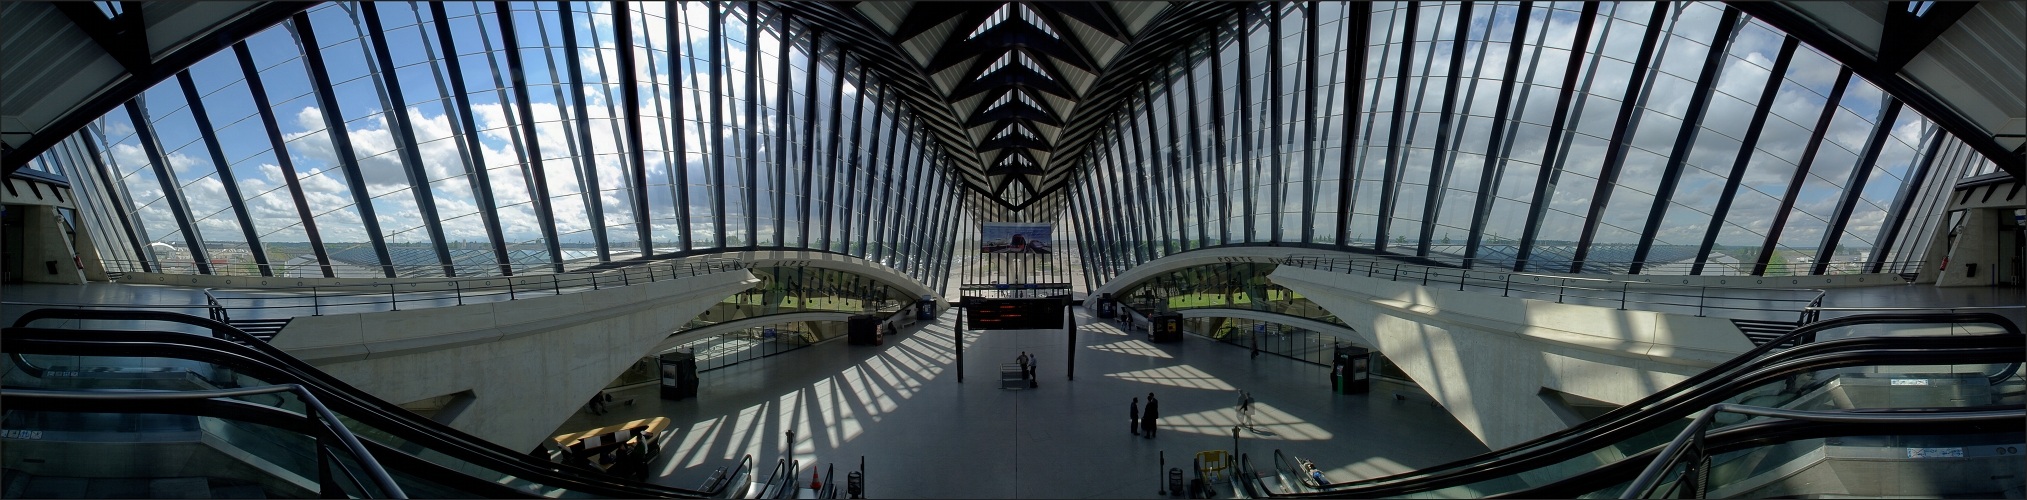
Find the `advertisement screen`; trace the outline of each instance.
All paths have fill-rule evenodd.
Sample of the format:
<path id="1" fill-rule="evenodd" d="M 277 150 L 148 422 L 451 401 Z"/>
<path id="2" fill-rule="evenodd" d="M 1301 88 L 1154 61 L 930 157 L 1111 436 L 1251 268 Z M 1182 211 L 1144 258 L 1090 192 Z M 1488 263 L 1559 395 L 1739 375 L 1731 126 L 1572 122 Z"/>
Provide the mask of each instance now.
<path id="1" fill-rule="evenodd" d="M 1051 235 L 1052 225 L 1045 223 L 984 223 L 982 226 L 981 253 L 1044 254 L 1051 254 Z"/>

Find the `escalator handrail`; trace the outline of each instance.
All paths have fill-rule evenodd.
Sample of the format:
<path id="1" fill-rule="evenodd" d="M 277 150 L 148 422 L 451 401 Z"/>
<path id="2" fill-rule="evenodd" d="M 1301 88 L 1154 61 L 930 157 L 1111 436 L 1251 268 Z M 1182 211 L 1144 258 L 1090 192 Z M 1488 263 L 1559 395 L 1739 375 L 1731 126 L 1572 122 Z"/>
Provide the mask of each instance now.
<path id="1" fill-rule="evenodd" d="M 1564 455 L 1594 448 L 1595 442 L 1611 443 L 1645 430 L 1643 423 L 1669 421 L 1714 403 L 1713 399 L 1729 398 L 1729 390 L 1754 387 L 1794 373 L 1847 366 L 1920 364 L 1950 361 L 1967 357 L 1998 359 L 2019 356 L 2023 344 L 2020 336 L 2001 334 L 1991 335 L 1935 337 L 1878 337 L 1836 340 L 1812 345 L 1826 347 L 1880 344 L 1944 344 L 1951 347 L 1917 347 L 1817 353 L 1798 348 L 1783 353 L 1754 370 L 1697 391 L 1667 405 L 1644 409 L 1633 419 L 1606 427 L 1580 425 L 1585 432 L 1577 434 L 1558 433 L 1553 440 L 1540 439 L 1505 449 L 1478 455 L 1461 466 L 1456 462 L 1442 466 L 1450 469 L 1431 472 L 1432 468 L 1380 478 L 1334 484 L 1335 489 L 1283 496 L 1342 494 L 1355 489 L 1360 496 L 1388 496 L 1440 488 L 1480 480 L 1487 476 L 1504 474 L 1512 468 L 1529 469 L 1543 462 L 1564 460 Z M 1812 354 L 1792 360 L 1790 354 Z"/>
<path id="2" fill-rule="evenodd" d="M 1988 417 L 1965 424 L 1939 427 L 1920 422 L 1864 423 L 1823 423 L 1781 419 L 1753 420 L 1710 431 L 1703 444 L 1707 454 L 1718 454 L 1798 440 L 1830 437 L 1896 434 L 1919 435 L 1944 435 L 1985 433 L 1993 430 L 1989 426 L 2016 432 L 2020 414 L 2007 415 L 2002 412 L 1996 417 Z M 1487 498 L 1574 498 L 1602 491 L 1607 487 L 1628 482 L 1659 455 L 1665 445 L 1658 445 L 1627 456 L 1622 460 L 1551 483 L 1519 490 L 1492 494 Z M 1835 410 L 1856 413 L 1900 413 L 1917 415 L 1972 411 L 1989 412 L 1993 410 L 2024 411 L 2021 405 L 1936 408 L 1907 408 L 1860 410 Z M 1902 432 L 1902 428 L 1913 428 L 1916 432 Z"/>
<path id="3" fill-rule="evenodd" d="M 2021 335 L 2020 327 L 2004 316 L 1986 312 L 1967 313 L 1893 314 L 1858 315 L 1841 317 L 1801 326 L 1719 365 L 1605 414 L 1571 427 L 1513 446 L 1431 467 L 1392 476 L 1353 481 L 1349 485 L 1375 484 L 1409 479 L 1414 476 L 1427 476 L 1446 470 L 1463 468 L 1495 458 L 1503 452 L 1545 445 L 1594 428 L 1619 423 L 1649 408 L 1681 395 L 1703 385 L 1726 379 L 1738 372 L 1751 369 L 1753 363 L 1768 355 L 1786 355 L 1837 348 L 1855 343 L 1876 342 L 1889 337 L 1863 337 L 1824 342 L 1810 342 L 1777 352 L 1776 346 L 1787 341 L 1805 338 L 1813 339 L 1816 334 L 1831 329 L 1866 324 L 1932 324 L 1936 323 L 1971 324 L 1996 324 L 2011 335 Z"/>
<path id="4" fill-rule="evenodd" d="M 335 415 L 327 408 L 306 388 L 297 384 L 277 384 L 269 386 L 229 389 L 178 391 L 66 391 L 35 389 L 0 388 L 0 397 L 16 401 L 22 398 L 54 400 L 86 401 L 151 402 L 225 399 L 234 397 L 283 392 L 292 392 L 315 414 L 310 419 L 339 442 L 361 465 L 369 476 L 389 498 L 404 499 L 408 498 L 397 484 L 374 457 L 348 429 L 338 422 Z"/>
<path id="5" fill-rule="evenodd" d="M 276 349 L 263 342 L 241 343 L 182 333 L 122 330 L 81 330 L 22 327 L 7 329 L 0 342 L 12 345 L 38 344 L 66 352 L 74 351 L 86 355 L 107 355 L 102 346 L 114 343 L 144 345 L 133 356 L 172 357 L 168 354 L 188 352 L 182 357 L 201 355 L 203 361 L 225 365 L 243 372 L 251 371 L 299 382 L 336 397 L 338 402 L 377 418 L 365 421 L 370 425 L 401 435 L 405 439 L 422 443 L 437 442 L 441 447 L 437 451 L 550 486 L 593 491 L 599 495 L 625 497 L 660 496 L 705 498 L 719 495 L 730 483 L 719 485 L 718 491 L 703 491 L 645 483 L 628 482 L 609 477 L 591 477 L 582 470 L 549 463 L 534 467 L 525 454 L 512 452 L 489 441 L 479 440 L 443 424 L 418 417 L 387 402 L 366 395 L 361 391 L 305 365 L 296 358 L 275 354 Z"/>
<path id="6" fill-rule="evenodd" d="M 227 323 L 210 318 L 164 311 L 142 310 L 119 310 L 115 309 L 95 310 L 54 308 L 40 308 L 27 312 L 17 319 L 10 327 L 25 327 L 36 321 L 46 319 L 155 321 L 171 322 L 209 329 L 215 338 L 262 344 L 267 344 L 255 336 Z"/>
<path id="7" fill-rule="evenodd" d="M 1795 410 L 1726 403 L 1720 403 L 1709 407 L 1702 412 L 1658 453 L 1657 457 L 1622 492 L 1621 499 L 1646 498 L 1663 474 L 1688 454 L 1690 441 L 1702 438 L 1717 414 L 1724 413 L 1821 423 L 1894 423 L 1957 424 L 1995 418 L 2027 418 L 2027 412 L 2021 409 L 1924 413 L 1902 413 Z"/>

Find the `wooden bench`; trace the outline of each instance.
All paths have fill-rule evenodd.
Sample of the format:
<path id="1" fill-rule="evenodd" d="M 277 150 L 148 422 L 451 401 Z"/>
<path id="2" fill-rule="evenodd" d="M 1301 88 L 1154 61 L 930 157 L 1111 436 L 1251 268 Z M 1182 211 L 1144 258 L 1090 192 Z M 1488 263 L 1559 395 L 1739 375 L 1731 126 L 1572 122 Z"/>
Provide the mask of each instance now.
<path id="1" fill-rule="evenodd" d="M 646 419 L 639 419 L 620 424 L 606 426 L 583 431 L 556 435 L 552 439 L 569 455 L 588 459 L 602 469 L 609 469 L 614 463 L 595 459 L 605 452 L 618 449 L 624 442 L 647 446 L 651 455 L 658 455 L 660 450 L 659 440 L 672 423 L 665 416 Z M 636 435 L 648 437 L 647 443 L 636 442 Z"/>

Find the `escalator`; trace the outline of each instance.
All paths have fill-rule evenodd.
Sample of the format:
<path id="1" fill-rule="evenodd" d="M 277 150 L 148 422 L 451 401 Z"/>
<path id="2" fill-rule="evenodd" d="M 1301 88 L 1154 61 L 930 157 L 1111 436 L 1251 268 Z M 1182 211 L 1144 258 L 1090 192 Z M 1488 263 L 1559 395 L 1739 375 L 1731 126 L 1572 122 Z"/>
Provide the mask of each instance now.
<path id="1" fill-rule="evenodd" d="M 1873 436 L 1877 442 L 1953 442 L 1977 435 L 1997 446 L 2020 444 L 2022 404 L 2020 364 L 2027 347 L 2018 327 L 2004 317 L 1988 313 L 1855 315 L 1806 325 L 1720 365 L 1642 399 L 1575 426 L 1515 446 L 1432 467 L 1386 477 L 1314 485 L 1301 480 L 1308 473 L 1282 457 L 1262 458 L 1260 470 L 1248 455 L 1237 464 L 1247 492 L 1253 497 L 1412 497 L 1435 498 L 1528 497 L 1616 497 L 1699 412 L 1724 404 L 1848 414 L 1897 414 L 1943 418 L 1953 414 L 2009 415 L 1992 422 L 1953 424 L 1770 421 L 1733 414 L 1715 420 L 1703 443 L 1708 450 L 1737 451 L 1814 439 Z M 1995 325 L 2003 334 L 1857 337 L 1810 343 L 1819 333 L 1864 325 Z M 1924 399 L 1916 395 L 1937 393 L 1948 388 L 1953 396 Z M 1778 349 L 1784 340 L 1802 340 L 1796 348 Z"/>
<path id="2" fill-rule="evenodd" d="M 395 488 L 419 497 L 719 498 L 742 495 L 753 465 L 751 456 L 722 467 L 698 489 L 680 488 L 626 480 L 597 471 L 561 464 L 484 441 L 374 397 L 228 325 L 206 318 L 151 311 L 109 311 L 39 310 L 28 313 L 0 335 L 0 350 L 6 353 L 7 414 L 11 420 L 72 421 L 82 415 L 124 415 L 117 420 L 132 420 L 137 415 L 175 415 L 233 431 L 206 434 L 242 436 L 247 446 L 297 448 L 286 443 L 323 442 L 305 422 L 318 406 L 328 407 L 335 423 L 355 434 L 371 458 L 384 466 Z M 24 326 L 51 319 L 108 320 L 163 325 L 163 330 L 207 330 L 210 335 L 155 331 L 55 329 Z M 286 391 L 204 398 L 172 404 L 144 399 L 165 393 L 217 391 L 299 385 L 302 395 Z M 318 462 L 318 450 L 283 449 L 272 452 L 289 460 Z M 392 496 L 384 493 L 340 491 L 337 496 L 373 497 Z M 146 376 L 154 372 L 177 372 L 182 376 Z M 89 465 L 103 468 L 102 459 L 86 459 Z M 64 394 L 93 396 L 88 399 L 64 398 Z M 329 491 L 312 491 L 314 496 L 328 496 Z M 321 475 L 315 466 L 309 467 L 310 475 Z M 169 388 L 183 383 L 183 392 Z"/>

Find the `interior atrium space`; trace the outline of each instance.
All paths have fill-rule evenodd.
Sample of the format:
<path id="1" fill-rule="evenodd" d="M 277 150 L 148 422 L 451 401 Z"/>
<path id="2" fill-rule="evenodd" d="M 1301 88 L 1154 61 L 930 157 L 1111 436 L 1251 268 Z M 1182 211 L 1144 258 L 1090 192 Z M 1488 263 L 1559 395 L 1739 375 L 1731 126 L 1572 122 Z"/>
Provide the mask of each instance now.
<path id="1" fill-rule="evenodd" d="M 0 498 L 1149 498 L 1376 497 L 1477 498 L 2027 497 L 2027 340 L 2027 3 L 1999 1 L 1308 1 L 525 1 L 233 2 L 23 1 L 0 3 L 0 366 Z"/>

